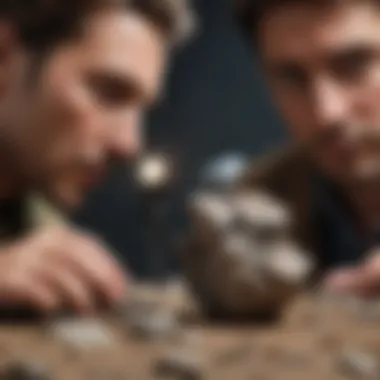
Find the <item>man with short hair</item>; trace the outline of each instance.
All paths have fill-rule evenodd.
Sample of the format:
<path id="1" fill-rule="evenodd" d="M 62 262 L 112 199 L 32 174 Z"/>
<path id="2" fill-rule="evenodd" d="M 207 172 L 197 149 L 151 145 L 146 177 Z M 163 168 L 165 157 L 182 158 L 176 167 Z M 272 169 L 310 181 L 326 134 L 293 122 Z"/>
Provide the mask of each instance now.
<path id="1" fill-rule="evenodd" d="M 366 295 L 380 291 L 380 255 L 367 255 L 379 243 L 380 211 L 380 158 L 378 153 L 380 128 L 380 3 L 375 0 L 342 1 L 338 0 L 236 0 L 237 19 L 247 42 L 257 55 L 274 100 L 295 142 L 290 148 L 255 162 L 242 181 L 243 185 L 253 189 L 264 189 L 288 204 L 295 217 L 295 239 L 318 258 L 318 267 L 324 275 L 323 282 L 330 290 Z M 205 268 L 208 259 L 202 260 L 199 246 L 196 262 L 191 260 L 191 249 L 187 258 L 194 268 L 202 267 L 204 271 L 189 271 L 189 275 L 201 295 L 205 294 L 212 305 L 226 304 L 204 277 L 212 271 Z M 228 314 L 229 310 L 221 308 L 220 313 Z"/>
<path id="2" fill-rule="evenodd" d="M 71 308 L 80 313 L 92 312 L 100 305 L 112 305 L 125 296 L 126 282 L 124 274 L 103 243 L 86 234 L 72 229 L 50 204 L 68 208 L 80 205 L 87 191 L 103 178 L 109 164 L 115 160 L 129 160 L 136 156 L 141 147 L 141 124 L 144 114 L 156 101 L 159 95 L 170 52 L 190 31 L 192 15 L 186 1 L 156 0 L 27 0 L 7 0 L 0 3 L 0 229 L 2 245 L 0 249 L 0 308 L 31 306 L 41 312 L 51 312 L 64 308 Z"/>

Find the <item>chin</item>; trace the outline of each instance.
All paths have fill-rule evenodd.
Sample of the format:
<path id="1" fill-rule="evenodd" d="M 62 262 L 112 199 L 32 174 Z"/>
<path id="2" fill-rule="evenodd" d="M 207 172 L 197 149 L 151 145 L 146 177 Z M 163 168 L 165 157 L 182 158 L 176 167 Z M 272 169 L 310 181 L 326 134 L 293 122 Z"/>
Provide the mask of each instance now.
<path id="1" fill-rule="evenodd" d="M 49 200 L 54 204 L 60 208 L 64 209 L 68 211 L 74 211 L 82 206 L 84 202 L 84 196 L 80 192 L 66 189 L 63 192 L 63 189 L 55 189 L 47 192 L 46 194 Z"/>

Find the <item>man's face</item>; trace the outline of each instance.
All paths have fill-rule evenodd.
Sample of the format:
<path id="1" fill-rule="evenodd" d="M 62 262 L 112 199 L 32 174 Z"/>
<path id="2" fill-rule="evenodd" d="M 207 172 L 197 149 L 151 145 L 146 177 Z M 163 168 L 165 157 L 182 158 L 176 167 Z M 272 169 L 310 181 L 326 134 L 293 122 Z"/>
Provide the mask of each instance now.
<path id="1" fill-rule="evenodd" d="M 0 58 L 0 114 L 2 149 L 8 149 L 8 155 L 20 171 L 22 176 L 57 201 L 67 206 L 78 205 L 89 188 L 93 187 L 104 176 L 107 163 L 115 158 L 132 159 L 138 152 L 141 145 L 141 124 L 144 113 L 155 100 L 160 88 L 168 51 L 166 42 L 154 26 L 140 16 L 131 12 L 102 12 L 90 18 L 82 36 L 76 40 L 58 47 L 42 62 L 35 75 L 31 77 L 33 59 L 14 42 L 2 50 L 7 51 L 6 58 Z"/>
<path id="2" fill-rule="evenodd" d="M 266 72 L 277 104 L 295 139 L 300 142 L 312 141 L 316 136 L 335 130 L 340 132 L 319 145 L 315 145 L 309 152 L 324 173 L 341 182 L 356 180 L 361 173 L 367 149 L 363 143 L 365 134 L 373 129 L 380 130 L 380 9 L 368 1 L 359 1 L 338 5 L 320 6 L 293 4 L 280 7 L 269 12 L 262 22 L 259 37 L 263 66 Z"/>

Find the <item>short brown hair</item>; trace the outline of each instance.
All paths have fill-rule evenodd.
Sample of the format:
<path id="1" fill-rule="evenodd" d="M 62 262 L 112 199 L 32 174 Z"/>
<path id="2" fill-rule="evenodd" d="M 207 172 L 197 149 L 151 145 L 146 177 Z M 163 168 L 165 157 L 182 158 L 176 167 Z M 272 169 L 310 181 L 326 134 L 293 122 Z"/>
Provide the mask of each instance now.
<path id="1" fill-rule="evenodd" d="M 239 28 L 245 37 L 256 40 L 259 26 L 260 23 L 265 16 L 267 12 L 274 10 L 275 8 L 293 4 L 318 5 L 326 5 L 340 2 L 351 1 L 349 0 L 233 0 L 234 14 L 236 20 Z M 379 3 L 379 0 L 367 0 Z M 353 0 L 357 2 L 361 0 Z"/>
<path id="2" fill-rule="evenodd" d="M 15 30 L 22 44 L 29 49 L 43 51 L 51 48 L 67 39 L 75 37 L 78 33 L 85 19 L 89 17 L 93 12 L 111 7 L 119 7 L 139 13 L 150 21 L 171 41 L 176 43 L 189 35 L 194 18 L 191 8 L 186 0 L 0 0 L 0 20 L 11 23 Z"/>

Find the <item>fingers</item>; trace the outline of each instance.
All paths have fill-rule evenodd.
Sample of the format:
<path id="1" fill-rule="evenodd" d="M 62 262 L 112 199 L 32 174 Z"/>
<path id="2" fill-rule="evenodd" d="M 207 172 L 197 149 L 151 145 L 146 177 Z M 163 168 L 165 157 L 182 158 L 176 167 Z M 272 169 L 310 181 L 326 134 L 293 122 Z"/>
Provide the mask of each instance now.
<path id="1" fill-rule="evenodd" d="M 99 244 L 92 239 L 82 238 L 74 242 L 66 248 L 67 252 L 58 256 L 54 256 L 51 265 L 52 268 L 65 268 L 66 272 L 70 272 L 73 278 L 80 279 L 82 283 L 89 289 L 92 294 L 92 304 L 100 299 L 108 304 L 113 304 L 118 302 L 124 298 L 127 285 L 126 277 L 122 272 L 121 268 L 107 251 Z"/>
<path id="2" fill-rule="evenodd" d="M 116 261 L 102 244 L 84 234 L 80 234 L 70 231 L 60 231 L 53 233 L 39 234 L 30 237 L 21 243 L 13 246 L 1 256 L 0 275 L 0 303 L 4 306 L 9 307 L 30 306 L 44 313 L 48 313 L 69 307 L 81 314 L 89 314 L 100 306 L 112 306 L 125 298 L 127 283 L 126 278 Z"/>
<path id="3" fill-rule="evenodd" d="M 20 306 L 25 305 L 37 310 L 43 314 L 50 314 L 59 309 L 60 303 L 58 298 L 54 291 L 44 284 L 37 281 L 31 284 L 16 296 L 15 294 L 15 300 L 20 299 Z"/>
<path id="4" fill-rule="evenodd" d="M 335 271 L 326 277 L 324 284 L 327 289 L 335 293 L 343 293 L 356 291 L 359 288 L 361 288 L 361 276 L 359 270 L 356 268 L 346 268 Z"/>
<path id="5" fill-rule="evenodd" d="M 49 289 L 53 292 L 55 299 L 55 307 L 62 310 L 67 308 L 72 309 L 80 315 L 88 315 L 95 311 L 96 307 L 96 301 L 91 286 L 82 278 L 66 268 L 49 268 L 39 275 L 39 281 L 45 285 Z"/>
<path id="6" fill-rule="evenodd" d="M 54 291 L 36 278 L 24 278 L 22 279 L 13 279 L 12 281 L 3 283 L 1 290 L 1 296 L 0 303 L 8 308 L 19 308 L 28 307 L 43 314 L 50 314 L 59 308 L 60 303 Z"/>
<path id="7" fill-rule="evenodd" d="M 379 291 L 380 287 L 380 272 L 373 270 L 367 266 L 363 266 L 356 268 L 351 268 L 339 270 L 327 277 L 325 281 L 325 287 L 330 291 L 336 293 L 351 294 L 359 296 L 370 296 Z"/>

